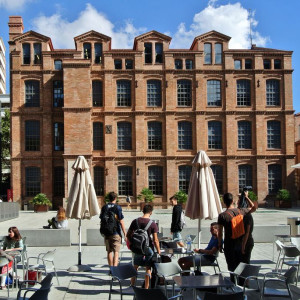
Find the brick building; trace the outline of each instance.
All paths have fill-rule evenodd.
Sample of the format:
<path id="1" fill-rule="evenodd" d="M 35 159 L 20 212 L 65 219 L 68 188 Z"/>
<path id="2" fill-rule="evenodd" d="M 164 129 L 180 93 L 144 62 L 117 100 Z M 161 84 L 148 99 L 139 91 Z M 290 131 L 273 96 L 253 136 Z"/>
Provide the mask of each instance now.
<path id="1" fill-rule="evenodd" d="M 33 31 L 23 32 L 22 17 L 9 17 L 9 42 L 11 66 L 12 182 L 14 201 L 25 201 L 40 191 L 46 193 L 57 206 L 68 193 L 72 173 L 71 166 L 77 155 L 84 155 L 88 160 L 100 203 L 105 193 L 113 190 L 118 192 L 122 201 L 129 194 L 134 201 L 143 187 L 150 187 L 156 196 L 155 201 L 165 201 L 179 189 L 188 190 L 192 159 L 198 150 L 205 150 L 213 162 L 213 170 L 220 193 L 231 191 L 235 196 L 244 185 L 251 185 L 262 203 L 282 186 L 294 191 L 294 179 L 291 167 L 294 163 L 294 121 L 292 95 L 292 52 L 257 47 L 253 45 L 251 49 L 234 50 L 228 48 L 230 37 L 215 31 L 196 36 L 190 49 L 170 49 L 171 38 L 156 31 L 151 31 L 135 38 L 132 49 L 111 49 L 111 38 L 95 31 L 90 31 L 74 38 L 76 49 L 54 49 L 50 38 Z"/>

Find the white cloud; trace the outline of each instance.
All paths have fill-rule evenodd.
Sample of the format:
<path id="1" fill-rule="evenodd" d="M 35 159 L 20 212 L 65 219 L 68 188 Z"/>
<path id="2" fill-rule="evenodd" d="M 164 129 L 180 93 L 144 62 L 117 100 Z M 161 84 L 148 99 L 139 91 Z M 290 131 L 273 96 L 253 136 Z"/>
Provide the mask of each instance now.
<path id="1" fill-rule="evenodd" d="M 242 7 L 240 3 L 223 5 L 218 6 L 216 5 L 217 0 L 210 0 L 208 6 L 203 10 L 195 15 L 193 21 L 188 30 L 183 22 L 178 27 L 177 31 L 174 36 L 171 44 L 172 48 L 189 48 L 194 38 L 199 35 L 212 30 L 215 30 L 232 37 L 230 41 L 230 48 L 239 48 L 243 49 L 251 47 L 250 46 L 249 25 L 251 17 L 252 27 L 252 36 L 253 40 L 252 43 L 258 46 L 265 46 L 269 38 L 261 36 L 259 32 L 254 30 L 258 23 L 255 19 L 254 13 L 250 14 L 246 9 Z"/>
<path id="2" fill-rule="evenodd" d="M 31 0 L 0 0 L 0 8 L 3 7 L 4 9 L 11 10 L 19 10 L 23 9 L 26 3 L 31 2 Z"/>
<path id="3" fill-rule="evenodd" d="M 42 34 L 50 37 L 55 48 L 74 48 L 74 37 L 89 31 L 94 30 L 111 37 L 112 39 L 112 48 L 132 48 L 134 37 L 145 32 L 145 28 L 135 28 L 131 22 L 132 21 L 125 21 L 124 25 L 121 29 L 116 29 L 113 23 L 102 13 L 97 11 L 91 4 L 87 4 L 85 9 L 80 14 L 77 19 L 71 22 L 65 19 L 58 13 L 48 17 L 44 15 L 42 15 L 33 20 L 34 30 Z"/>

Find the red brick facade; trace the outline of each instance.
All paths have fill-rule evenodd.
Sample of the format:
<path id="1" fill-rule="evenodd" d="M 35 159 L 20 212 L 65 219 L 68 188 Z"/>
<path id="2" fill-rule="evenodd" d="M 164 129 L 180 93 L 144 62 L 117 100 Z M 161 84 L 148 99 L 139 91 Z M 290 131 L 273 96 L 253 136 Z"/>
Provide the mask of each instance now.
<path id="1" fill-rule="evenodd" d="M 196 37 L 190 49 L 169 49 L 171 38 L 155 31 L 149 32 L 135 38 L 133 50 L 111 49 L 111 38 L 93 31 L 75 37 L 75 50 L 61 50 L 53 49 L 51 39 L 32 31 L 23 33 L 22 19 L 18 17 L 10 17 L 9 25 L 10 35 L 11 78 L 12 166 L 12 184 L 14 195 L 14 201 L 27 201 L 25 168 L 34 166 L 40 169 L 40 190 L 48 195 L 56 205 L 61 203 L 62 197 L 53 197 L 53 170 L 55 166 L 64 166 L 65 197 L 68 197 L 69 181 L 69 165 L 79 155 L 84 155 L 88 160 L 93 178 L 93 166 L 101 166 L 105 170 L 104 179 L 104 193 L 114 190 L 118 192 L 118 166 L 132 166 L 133 202 L 142 188 L 148 186 L 148 166 L 159 166 L 163 168 L 163 194 L 156 196 L 156 201 L 165 201 L 178 190 L 178 166 L 189 165 L 197 151 L 205 150 L 214 164 L 220 165 L 223 169 L 222 182 L 222 192 L 230 191 L 237 196 L 239 189 L 239 166 L 244 164 L 252 166 L 252 185 L 262 204 L 268 197 L 268 166 L 274 164 L 280 165 L 282 170 L 281 185 L 293 192 L 295 181 L 290 166 L 294 164 L 294 121 L 292 91 L 292 52 L 254 47 L 247 50 L 232 50 L 227 47 L 230 37 L 214 31 Z M 25 151 L 25 120 L 38 120 L 40 124 L 40 151 Z M 132 149 L 125 151 L 117 150 L 117 123 L 123 121 L 130 122 L 132 127 Z M 148 138 L 147 125 L 149 121 L 159 121 L 162 125 L 162 150 L 148 150 Z M 178 124 L 181 120 L 192 122 L 192 150 L 178 150 Z M 38 107 L 25 107 L 25 80 L 36 80 L 40 82 L 40 101 Z M 147 107 L 147 80 L 157 80 L 161 82 L 162 102 L 160 107 Z M 222 149 L 209 149 L 208 140 L 208 121 L 220 121 L 222 125 Z M 177 106 L 177 80 L 189 80 L 192 84 L 192 97 L 191 106 Z M 117 80 L 129 80 L 131 84 L 131 107 L 117 107 Z M 238 149 L 238 121 L 251 121 L 251 149 Z M 220 107 L 207 105 L 207 80 L 216 80 L 221 82 L 221 103 Z M 279 121 L 281 142 L 279 149 L 269 149 L 267 143 L 267 121 Z M 237 106 L 237 82 L 240 78 L 250 80 L 251 97 L 249 106 Z M 266 83 L 268 79 L 279 80 L 279 105 L 266 106 Z M 53 151 L 53 126 L 54 122 L 64 122 L 64 151 Z M 104 126 L 104 150 L 93 150 L 93 122 L 102 122 Z M 64 104 L 62 108 L 53 107 L 53 80 L 63 80 Z M 103 107 L 92 106 L 92 80 L 102 80 L 103 92 Z M 33 64 L 34 43 L 41 43 L 41 60 L 39 64 Z M 144 43 L 152 43 L 152 63 L 145 63 Z M 163 48 L 162 63 L 155 63 L 155 43 L 161 43 Z M 29 64 L 23 64 L 24 43 L 30 44 L 31 60 Z M 95 63 L 94 43 L 102 43 L 102 54 L 100 63 Z M 204 44 L 212 45 L 211 63 L 205 63 Z M 215 54 L 216 43 L 222 45 L 222 62 L 217 65 Z M 91 58 L 84 59 L 83 43 L 91 43 Z M 62 70 L 54 70 L 54 60 L 62 60 Z M 183 69 L 174 69 L 175 59 L 182 59 Z M 125 62 L 128 58 L 133 61 L 133 69 L 125 69 Z M 117 58 L 122 60 L 122 69 L 115 69 L 114 62 Z M 186 60 L 191 60 L 193 65 L 192 69 L 186 69 L 185 64 Z M 248 59 L 252 60 L 252 67 L 245 70 L 245 64 Z M 241 61 L 241 69 L 235 69 L 235 60 Z M 270 69 L 263 66 L 266 59 L 270 61 Z M 275 60 L 280 62 L 280 67 L 275 67 Z M 107 125 L 112 127 L 111 133 L 107 132 Z"/>

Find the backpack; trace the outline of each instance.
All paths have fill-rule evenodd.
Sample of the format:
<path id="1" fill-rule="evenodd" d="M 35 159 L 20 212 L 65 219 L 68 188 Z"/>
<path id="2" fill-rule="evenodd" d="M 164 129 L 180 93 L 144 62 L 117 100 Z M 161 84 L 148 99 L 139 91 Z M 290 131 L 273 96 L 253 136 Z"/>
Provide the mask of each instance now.
<path id="1" fill-rule="evenodd" d="M 244 235 L 245 233 L 243 218 L 243 216 L 244 215 L 240 214 L 240 209 L 238 215 L 234 215 L 227 210 L 226 209 L 226 213 L 230 215 L 232 217 L 231 222 L 232 234 L 231 238 L 234 239 L 236 239 Z"/>
<path id="2" fill-rule="evenodd" d="M 149 237 L 147 231 L 151 225 L 153 221 L 151 219 L 143 230 L 139 226 L 138 219 L 135 219 L 137 225 L 137 229 L 134 232 L 131 238 L 130 249 L 133 253 L 145 255 L 146 252 L 149 247 Z"/>
<path id="3" fill-rule="evenodd" d="M 186 225 L 185 218 L 185 214 L 183 210 L 181 213 L 179 225 L 181 230 L 184 229 L 182 228 Z"/>
<path id="4" fill-rule="evenodd" d="M 117 220 L 115 214 L 115 206 L 108 208 L 107 205 L 101 219 L 100 229 L 100 233 L 104 236 L 110 236 L 117 232 Z"/>

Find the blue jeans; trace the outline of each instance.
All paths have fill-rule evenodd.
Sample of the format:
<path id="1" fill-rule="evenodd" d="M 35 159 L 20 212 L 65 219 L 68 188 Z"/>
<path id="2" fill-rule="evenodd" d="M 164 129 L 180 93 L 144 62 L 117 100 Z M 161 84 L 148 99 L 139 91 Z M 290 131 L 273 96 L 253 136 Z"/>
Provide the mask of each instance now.
<path id="1" fill-rule="evenodd" d="M 173 240 L 178 242 L 182 242 L 182 237 L 180 232 L 179 231 L 177 232 L 173 232 Z"/>

